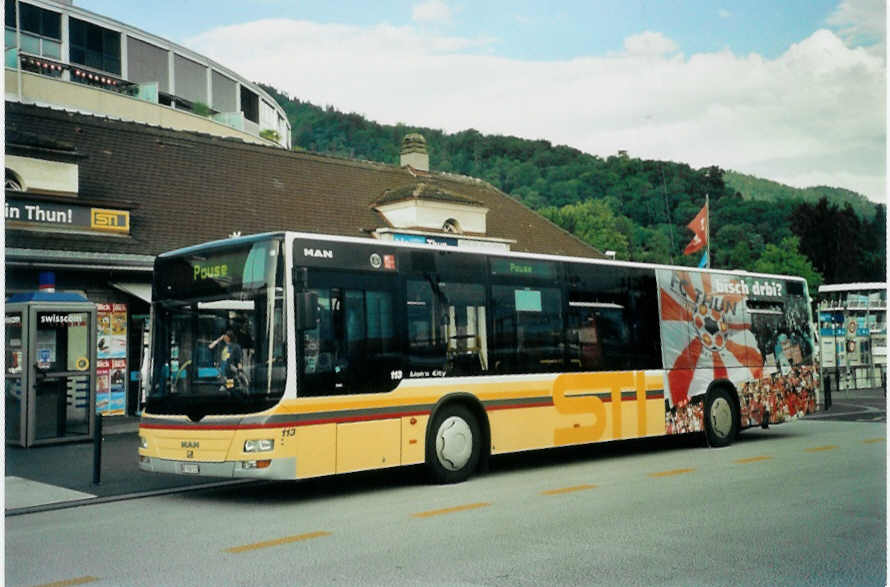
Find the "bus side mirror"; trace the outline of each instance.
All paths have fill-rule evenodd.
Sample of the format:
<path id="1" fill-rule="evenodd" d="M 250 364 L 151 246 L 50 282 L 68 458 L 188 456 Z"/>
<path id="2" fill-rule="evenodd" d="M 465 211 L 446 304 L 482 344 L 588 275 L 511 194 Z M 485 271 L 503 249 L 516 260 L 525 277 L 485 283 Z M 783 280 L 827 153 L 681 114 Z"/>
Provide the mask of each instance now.
<path id="1" fill-rule="evenodd" d="M 296 294 L 296 306 L 295 310 L 296 330 L 301 331 L 311 330 L 317 327 L 318 317 L 318 294 L 311 292 L 300 292 Z"/>

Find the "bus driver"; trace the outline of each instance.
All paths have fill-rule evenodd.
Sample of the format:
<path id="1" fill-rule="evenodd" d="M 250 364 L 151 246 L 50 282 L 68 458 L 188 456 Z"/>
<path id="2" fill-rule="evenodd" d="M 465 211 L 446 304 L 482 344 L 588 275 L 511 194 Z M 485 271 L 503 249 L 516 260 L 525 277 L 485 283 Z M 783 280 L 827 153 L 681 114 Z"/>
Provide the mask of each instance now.
<path id="1" fill-rule="evenodd" d="M 234 333 L 230 328 L 207 346 L 212 350 L 221 342 L 225 342 L 220 352 L 220 361 L 221 375 L 226 379 L 234 378 L 242 367 L 242 350 L 240 345 L 234 341 Z"/>

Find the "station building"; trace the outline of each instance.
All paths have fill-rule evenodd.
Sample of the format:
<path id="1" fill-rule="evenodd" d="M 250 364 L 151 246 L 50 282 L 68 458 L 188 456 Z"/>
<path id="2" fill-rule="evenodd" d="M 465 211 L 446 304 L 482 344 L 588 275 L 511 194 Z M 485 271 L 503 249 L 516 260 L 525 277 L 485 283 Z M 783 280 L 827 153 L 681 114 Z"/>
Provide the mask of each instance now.
<path id="1" fill-rule="evenodd" d="M 834 390 L 850 390 L 879 388 L 886 386 L 887 352 L 887 283 L 849 283 L 825 285 L 820 286 L 818 292 L 818 310 L 822 379 L 824 384 Z"/>
<path id="2" fill-rule="evenodd" d="M 196 131 L 213 135 L 238 137 L 246 141 L 291 147 L 290 124 L 282 107 L 263 89 L 222 65 L 182 46 L 139 29 L 75 6 L 71 0 L 5 0 L 5 84 L 6 100 L 49 105 L 165 127 Z"/>

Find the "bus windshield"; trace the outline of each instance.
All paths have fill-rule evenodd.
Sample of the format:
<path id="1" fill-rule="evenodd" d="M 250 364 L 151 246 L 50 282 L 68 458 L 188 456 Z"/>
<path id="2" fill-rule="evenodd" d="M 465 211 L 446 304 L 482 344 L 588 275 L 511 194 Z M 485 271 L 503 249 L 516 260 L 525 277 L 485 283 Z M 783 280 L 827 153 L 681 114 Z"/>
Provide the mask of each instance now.
<path id="1" fill-rule="evenodd" d="M 180 255 L 158 258 L 155 267 L 152 373 L 146 411 L 157 414 L 186 414 L 195 421 L 209 414 L 237 414 L 261 411 L 274 406 L 283 396 L 286 379 L 286 341 L 283 317 L 284 295 L 282 244 L 281 239 L 267 239 L 191 251 Z"/>

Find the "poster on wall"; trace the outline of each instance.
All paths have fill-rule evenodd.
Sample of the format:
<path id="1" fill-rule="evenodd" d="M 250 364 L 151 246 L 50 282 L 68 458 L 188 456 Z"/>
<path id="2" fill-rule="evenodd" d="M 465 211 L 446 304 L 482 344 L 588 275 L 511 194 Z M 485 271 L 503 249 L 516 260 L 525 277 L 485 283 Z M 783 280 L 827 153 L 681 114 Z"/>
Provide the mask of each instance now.
<path id="1" fill-rule="evenodd" d="M 668 433 L 683 433 L 703 430 L 703 401 L 711 381 L 726 380 L 732 383 L 739 395 L 742 427 L 760 425 L 766 418 L 771 424 L 815 410 L 816 373 L 813 366 L 813 341 L 809 333 L 809 311 L 803 291 L 789 296 L 789 282 L 782 280 L 665 269 L 656 271 L 659 294 L 659 307 L 668 404 L 666 423 Z"/>
<path id="2" fill-rule="evenodd" d="M 97 304 L 97 321 L 98 359 L 126 359 L 127 355 L 127 304 Z"/>
<path id="3" fill-rule="evenodd" d="M 124 415 L 126 404 L 127 326 L 127 304 L 103 304 L 99 303 L 97 307 L 97 384 L 96 413 L 104 415 Z"/>
<path id="4" fill-rule="evenodd" d="M 101 415 L 108 412 L 110 401 L 110 372 L 111 364 L 110 360 L 104 359 L 98 359 L 97 364 L 96 375 L 97 379 L 96 386 L 96 413 Z"/>
<path id="5" fill-rule="evenodd" d="M 126 400 L 126 387 L 125 378 L 127 361 L 123 359 L 99 359 L 97 363 L 97 384 L 96 413 L 107 416 L 125 414 Z"/>
<path id="6" fill-rule="evenodd" d="M 110 371 L 110 394 L 107 415 L 124 415 L 126 406 L 126 383 L 127 363 L 126 359 L 112 359 Z"/>

